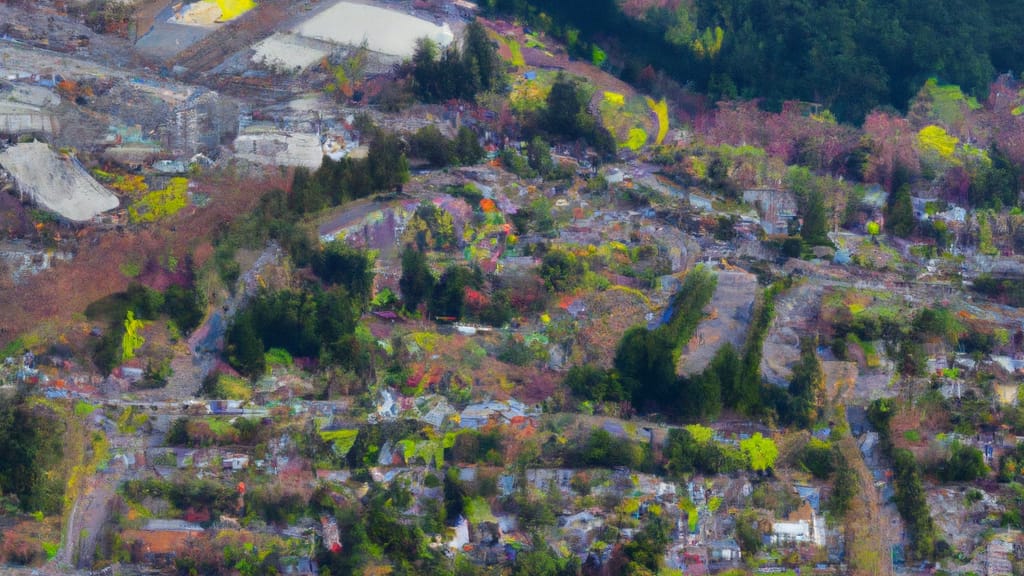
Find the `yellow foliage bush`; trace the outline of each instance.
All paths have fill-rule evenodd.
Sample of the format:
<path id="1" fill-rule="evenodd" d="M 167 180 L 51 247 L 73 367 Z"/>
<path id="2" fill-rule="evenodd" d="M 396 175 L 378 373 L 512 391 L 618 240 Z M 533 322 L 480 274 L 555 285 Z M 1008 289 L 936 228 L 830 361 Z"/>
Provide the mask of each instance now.
<path id="1" fill-rule="evenodd" d="M 691 156 L 689 159 L 689 173 L 693 176 L 702 179 L 706 178 L 707 174 L 707 164 L 702 158 L 695 156 Z"/>
<path id="2" fill-rule="evenodd" d="M 646 144 L 648 137 L 647 133 L 642 128 L 634 127 L 629 130 L 627 140 L 621 145 L 633 151 L 638 151 Z"/>
<path id="3" fill-rule="evenodd" d="M 136 350 L 145 343 L 145 339 L 142 335 L 138 333 L 144 325 L 143 321 L 136 319 L 132 310 L 128 310 L 125 322 L 125 333 L 122 338 L 122 361 L 126 362 L 132 359 Z"/>
<path id="4" fill-rule="evenodd" d="M 114 181 L 109 185 L 119 192 L 132 196 L 138 195 L 148 191 L 148 186 L 145 181 L 143 176 L 139 175 L 121 175 L 116 177 Z"/>
<path id="5" fill-rule="evenodd" d="M 666 136 L 669 129 L 669 122 L 667 102 L 664 98 L 656 103 L 651 97 L 644 97 L 651 110 L 656 116 L 658 120 L 658 132 L 655 141 L 656 146 L 662 144 Z"/>
<path id="6" fill-rule="evenodd" d="M 550 85 L 536 81 L 522 81 L 515 84 L 509 98 L 512 105 L 513 109 L 519 112 L 526 112 L 542 109 L 546 104 L 546 99 L 550 90 Z"/>
<path id="7" fill-rule="evenodd" d="M 130 221 L 134 223 L 147 222 L 154 222 L 175 214 L 186 206 L 188 201 L 187 195 L 188 183 L 187 178 L 177 177 L 171 179 L 168 185 L 165 189 L 149 192 L 128 209 Z"/>
<path id="8" fill-rule="evenodd" d="M 604 91 L 604 97 L 605 101 L 611 104 L 619 106 L 625 106 L 625 97 L 623 94 L 609 91 Z"/>
<path id="9" fill-rule="evenodd" d="M 918 141 L 919 145 L 923 151 L 931 151 L 937 153 L 939 157 L 945 160 L 952 160 L 959 140 L 955 137 L 947 133 L 942 127 L 935 125 L 930 125 L 921 129 L 918 135 Z"/>

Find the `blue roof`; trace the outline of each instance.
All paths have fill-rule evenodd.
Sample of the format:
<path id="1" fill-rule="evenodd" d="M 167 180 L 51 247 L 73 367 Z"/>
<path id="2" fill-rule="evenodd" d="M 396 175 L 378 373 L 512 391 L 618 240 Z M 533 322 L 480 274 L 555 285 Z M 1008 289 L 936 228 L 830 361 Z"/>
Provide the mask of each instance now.
<path id="1" fill-rule="evenodd" d="M 816 513 L 819 511 L 820 501 L 820 490 L 816 487 L 796 485 L 795 487 L 798 494 L 802 500 L 808 501 L 812 508 Z"/>

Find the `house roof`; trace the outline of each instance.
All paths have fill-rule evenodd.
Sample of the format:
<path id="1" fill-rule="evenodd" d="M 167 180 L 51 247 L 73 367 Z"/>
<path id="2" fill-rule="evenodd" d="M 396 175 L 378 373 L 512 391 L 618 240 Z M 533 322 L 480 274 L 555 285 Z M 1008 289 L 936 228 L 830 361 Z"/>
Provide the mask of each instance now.
<path id="1" fill-rule="evenodd" d="M 142 530 L 130 529 L 124 531 L 121 536 L 124 542 L 132 543 L 137 541 L 141 543 L 146 553 L 159 554 L 169 554 L 174 553 L 183 548 L 185 540 L 181 531 L 165 530 Z"/>
<path id="2" fill-rule="evenodd" d="M 800 520 L 795 522 L 783 521 L 777 521 L 772 523 L 772 533 L 778 535 L 808 535 L 810 531 L 810 526 L 808 522 L 804 520 Z"/>

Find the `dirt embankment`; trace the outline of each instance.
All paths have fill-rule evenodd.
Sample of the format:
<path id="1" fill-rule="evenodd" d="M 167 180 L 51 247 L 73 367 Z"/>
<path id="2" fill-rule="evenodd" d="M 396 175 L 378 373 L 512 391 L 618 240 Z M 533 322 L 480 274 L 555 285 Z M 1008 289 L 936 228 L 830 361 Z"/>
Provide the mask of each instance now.
<path id="1" fill-rule="evenodd" d="M 146 33 L 153 25 L 158 14 L 165 9 L 172 0 L 146 0 L 137 7 L 134 14 L 137 28 L 137 32 L 140 37 Z"/>
<path id="2" fill-rule="evenodd" d="M 198 184 L 201 191 L 211 195 L 211 203 L 203 209 L 187 207 L 169 220 L 149 227 L 119 232 L 86 227 L 77 232 L 77 256 L 70 262 L 64 263 L 30 278 L 9 290 L 5 290 L 0 302 L 0 326 L 0 347 L 24 333 L 35 330 L 44 332 L 55 339 L 68 332 L 79 323 L 80 315 L 89 303 L 113 293 L 125 290 L 132 280 L 122 272 L 122 267 L 129 262 L 145 268 L 151 262 L 158 262 L 169 254 L 183 263 L 189 254 L 201 263 L 212 254 L 209 243 L 212 233 L 239 215 L 245 214 L 254 207 L 263 193 L 275 188 L 287 188 L 289 177 L 274 170 L 262 177 L 244 180 L 221 176 L 207 176 Z"/>

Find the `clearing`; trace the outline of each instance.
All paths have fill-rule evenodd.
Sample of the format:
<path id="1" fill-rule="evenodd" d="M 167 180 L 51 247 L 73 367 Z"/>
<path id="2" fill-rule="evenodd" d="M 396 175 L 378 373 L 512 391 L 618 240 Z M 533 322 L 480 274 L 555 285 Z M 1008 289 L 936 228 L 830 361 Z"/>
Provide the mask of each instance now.
<path id="1" fill-rule="evenodd" d="M 812 325 L 817 318 L 824 287 L 819 284 L 803 282 L 778 297 L 775 304 L 775 317 L 764 342 L 761 370 L 764 380 L 774 385 L 785 386 L 792 377 L 792 366 L 800 359 L 800 337 L 813 334 Z"/>
<path id="2" fill-rule="evenodd" d="M 680 356 L 677 372 L 683 375 L 690 376 L 703 372 L 719 349 L 727 342 L 731 343 L 739 352 L 742 348 L 751 318 L 754 302 L 757 292 L 757 279 L 753 274 L 740 271 L 718 271 L 717 276 L 717 287 L 710 303 L 711 316 L 702 321 Z"/>

